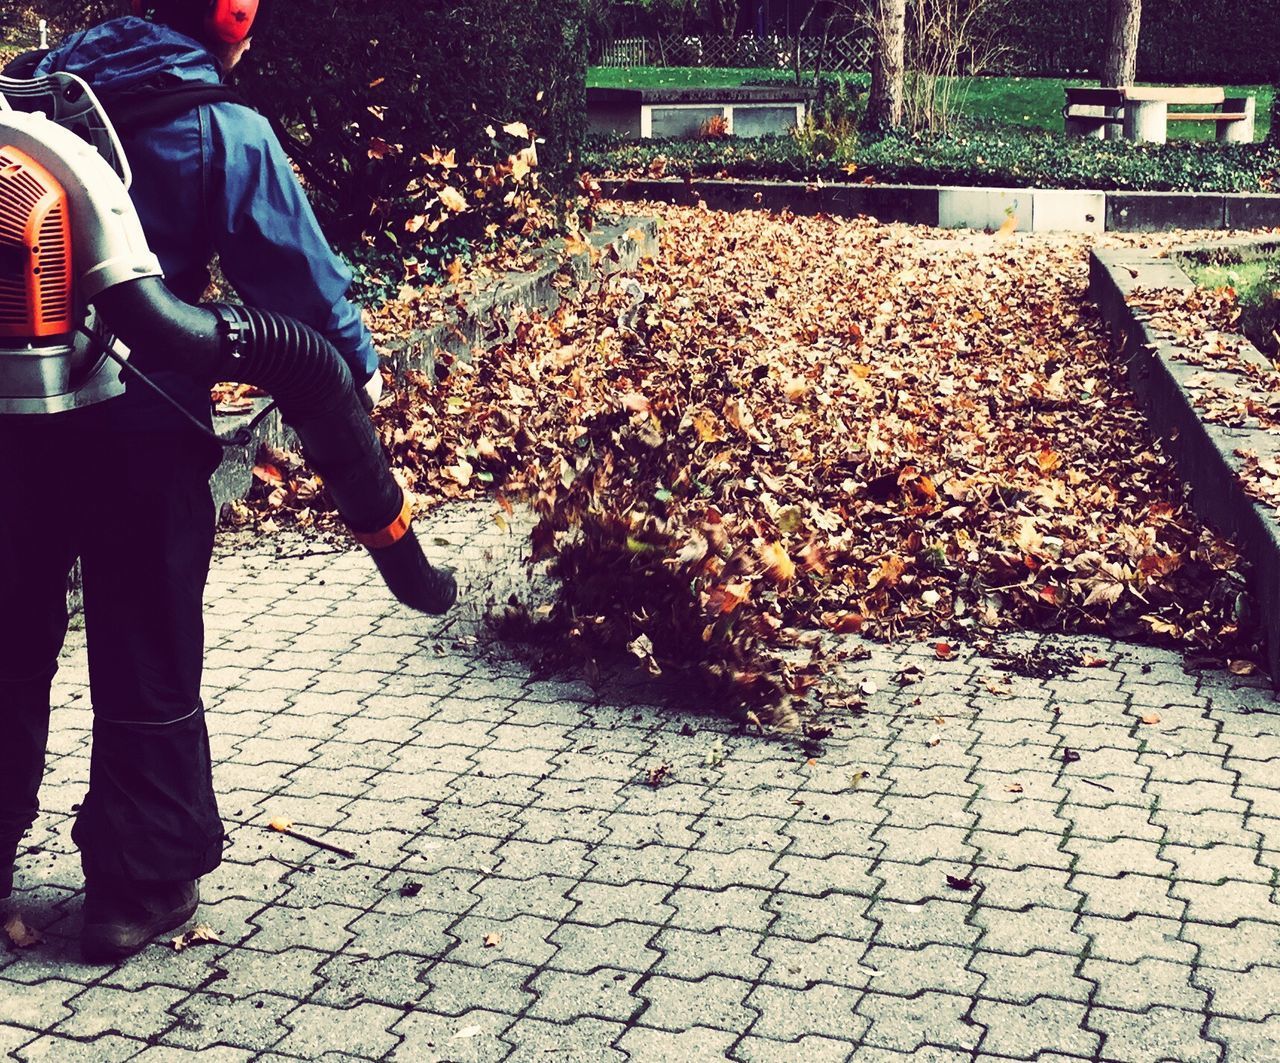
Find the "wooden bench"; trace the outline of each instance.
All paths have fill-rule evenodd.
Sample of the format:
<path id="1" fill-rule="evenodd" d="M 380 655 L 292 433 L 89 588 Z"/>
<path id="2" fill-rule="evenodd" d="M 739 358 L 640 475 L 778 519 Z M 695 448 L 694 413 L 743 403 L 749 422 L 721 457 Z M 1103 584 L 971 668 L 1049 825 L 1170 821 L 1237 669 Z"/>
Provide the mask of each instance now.
<path id="1" fill-rule="evenodd" d="M 1224 89 L 1212 87 L 1184 87 L 1134 86 L 1118 87 L 1068 86 L 1063 114 L 1067 134 L 1106 139 L 1108 126 L 1120 126 L 1125 140 L 1161 143 L 1167 142 L 1167 128 L 1170 121 L 1215 121 L 1217 140 L 1225 142 L 1253 142 L 1257 100 L 1253 97 L 1227 97 Z M 1199 110 L 1170 110 L 1170 106 L 1203 108 Z"/>

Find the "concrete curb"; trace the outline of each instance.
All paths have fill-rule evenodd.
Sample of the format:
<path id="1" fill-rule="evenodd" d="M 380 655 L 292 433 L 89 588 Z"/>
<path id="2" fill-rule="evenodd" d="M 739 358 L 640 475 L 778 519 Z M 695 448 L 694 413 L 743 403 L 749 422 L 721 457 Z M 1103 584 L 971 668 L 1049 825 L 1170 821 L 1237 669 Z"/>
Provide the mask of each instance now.
<path id="1" fill-rule="evenodd" d="M 554 311 L 562 299 L 557 279 L 566 276 L 575 287 L 587 284 L 592 277 L 632 268 L 639 258 L 656 250 L 657 224 L 654 219 L 630 218 L 592 233 L 589 241 L 600 254 L 581 252 L 562 260 L 563 240 L 551 241 L 540 255 L 543 263 L 532 271 L 502 275 L 489 287 L 469 292 L 465 287 L 445 290 L 441 298 L 441 319 L 429 328 L 416 330 L 386 346 L 383 361 L 398 381 L 409 371 L 432 375 L 439 352 L 470 361 L 474 349 L 487 347 L 507 337 L 514 310 Z M 275 410 L 256 427 L 252 444 L 228 451 L 211 482 L 219 513 L 227 503 L 246 497 L 252 482 L 252 466 L 261 444 L 296 448 L 296 441 Z M 217 417 L 214 426 L 225 437 L 247 423 L 268 404 L 262 399 L 244 415 Z"/>
<path id="2" fill-rule="evenodd" d="M 833 184 L 791 181 L 738 181 L 663 179 L 606 179 L 599 182 L 606 198 L 691 205 L 703 200 L 712 209 L 765 209 L 803 214 L 826 213 L 841 216 L 869 216 L 881 221 L 994 230 L 1015 218 L 1017 231 L 1066 231 L 1083 232 L 1280 227 L 1280 194 L 1181 193 L 944 186 Z"/>
<path id="3" fill-rule="evenodd" d="M 1175 262 L 1140 250 L 1092 250 L 1090 264 L 1090 292 L 1112 332 L 1114 349 L 1127 361 L 1131 383 L 1147 409 L 1151 425 L 1171 451 L 1183 480 L 1190 486 L 1192 507 L 1211 526 L 1235 539 L 1253 570 L 1252 588 L 1256 596 L 1264 630 L 1266 663 L 1274 684 L 1280 687 L 1280 514 L 1250 497 L 1244 490 L 1237 449 L 1248 449 L 1263 457 L 1280 455 L 1280 440 L 1263 430 L 1228 428 L 1203 421 L 1194 404 L 1195 388 L 1188 383 L 1194 377 L 1230 384 L 1238 378 L 1236 373 L 1209 370 L 1181 359 L 1178 345 L 1150 327 L 1150 314 L 1129 304 L 1128 297 L 1137 289 L 1191 289 L 1195 284 Z M 1271 363 L 1251 345 L 1246 345 L 1245 356 L 1270 369 Z"/>
<path id="4" fill-rule="evenodd" d="M 1210 242 L 1181 245 L 1173 253 L 1178 260 L 1198 259 L 1211 264 L 1242 264 L 1273 255 L 1280 250 L 1280 236 L 1247 236 L 1224 238 Z"/>

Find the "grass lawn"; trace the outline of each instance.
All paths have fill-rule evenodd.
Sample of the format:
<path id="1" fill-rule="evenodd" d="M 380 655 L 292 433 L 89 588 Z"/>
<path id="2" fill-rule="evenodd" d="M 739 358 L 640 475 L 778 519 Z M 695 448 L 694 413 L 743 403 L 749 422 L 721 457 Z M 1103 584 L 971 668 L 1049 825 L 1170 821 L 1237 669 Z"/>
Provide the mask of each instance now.
<path id="1" fill-rule="evenodd" d="M 1210 288 L 1229 286 L 1235 289 L 1242 305 L 1258 305 L 1271 296 L 1280 283 L 1280 254 L 1247 262 L 1225 264 L 1202 264 L 1188 263 L 1187 268 L 1197 283 Z"/>
<path id="2" fill-rule="evenodd" d="M 773 69 L 674 67 L 640 67 L 626 68 L 592 67 L 588 70 L 587 87 L 604 88 L 674 87 L 706 86 L 713 87 L 740 85 L 749 80 L 777 77 L 784 72 Z"/>
<path id="3" fill-rule="evenodd" d="M 1198 285 L 1209 288 L 1231 287 L 1236 290 L 1240 312 L 1239 327 L 1257 347 L 1274 360 L 1280 357 L 1280 250 L 1273 250 L 1259 257 L 1230 262 L 1208 262 L 1188 256 L 1181 258 L 1183 266 Z"/>
<path id="4" fill-rule="evenodd" d="M 1061 132 L 1063 128 L 1064 85 L 1087 83 L 1076 79 L 1005 77 L 963 78 L 959 96 L 961 112 L 975 118 L 994 120 L 1014 126 Z M 787 76 L 787 72 L 773 69 L 662 67 L 610 68 L 592 67 L 587 75 L 590 87 L 713 86 L 737 85 L 749 80 Z M 1257 139 L 1264 139 L 1270 126 L 1272 87 L 1255 85 L 1231 88 L 1229 94 L 1257 96 L 1257 120 L 1255 132 Z M 1211 123 L 1171 123 L 1171 139 L 1213 140 L 1214 130 Z M 867 75 L 850 75 L 864 81 Z"/>

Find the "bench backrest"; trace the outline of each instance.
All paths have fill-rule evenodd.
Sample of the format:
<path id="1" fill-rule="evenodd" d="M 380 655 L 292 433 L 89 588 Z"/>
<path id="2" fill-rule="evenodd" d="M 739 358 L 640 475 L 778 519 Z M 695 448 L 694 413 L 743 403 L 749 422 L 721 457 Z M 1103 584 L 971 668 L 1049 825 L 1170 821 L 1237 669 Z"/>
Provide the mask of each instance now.
<path id="1" fill-rule="evenodd" d="M 1121 89 L 1112 87 L 1082 86 L 1069 86 L 1065 89 L 1068 105 L 1082 105 L 1120 107 L 1125 100 Z"/>

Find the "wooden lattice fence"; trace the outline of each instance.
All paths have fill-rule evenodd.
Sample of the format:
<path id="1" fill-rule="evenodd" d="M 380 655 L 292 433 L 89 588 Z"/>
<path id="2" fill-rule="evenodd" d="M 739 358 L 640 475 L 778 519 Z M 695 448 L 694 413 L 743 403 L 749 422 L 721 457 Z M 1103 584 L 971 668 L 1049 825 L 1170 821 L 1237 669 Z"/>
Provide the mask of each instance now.
<path id="1" fill-rule="evenodd" d="M 630 38 L 615 40 L 602 48 L 600 65 L 608 67 L 669 66 L 759 68 L 786 70 L 792 67 L 797 43 L 796 39 L 783 37 L 698 37 L 689 36 L 658 39 Z M 855 35 L 823 40 L 819 38 L 807 37 L 798 39 L 800 67 L 812 71 L 821 53 L 823 70 L 847 72 L 866 71 L 872 49 L 868 39 Z"/>

